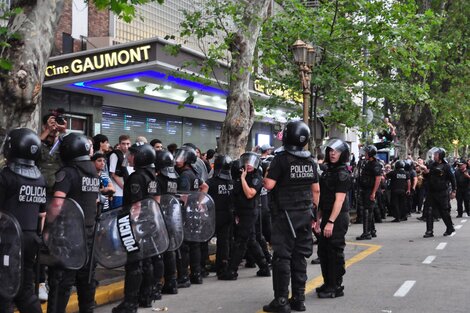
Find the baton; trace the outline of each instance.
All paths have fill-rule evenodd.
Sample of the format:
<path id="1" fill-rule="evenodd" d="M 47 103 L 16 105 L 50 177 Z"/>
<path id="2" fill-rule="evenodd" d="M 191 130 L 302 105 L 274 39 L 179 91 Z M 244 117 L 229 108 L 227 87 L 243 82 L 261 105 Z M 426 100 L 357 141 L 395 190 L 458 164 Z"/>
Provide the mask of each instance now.
<path id="1" fill-rule="evenodd" d="M 290 218 L 286 210 L 284 210 L 284 212 L 288 221 L 289 226 L 291 230 L 292 234 L 295 240 L 297 237 L 295 231 Z"/>
<path id="2" fill-rule="evenodd" d="M 95 224 L 93 230 L 93 237 L 91 245 L 91 253 L 89 263 L 90 261 L 89 268 L 88 279 L 88 283 L 91 284 L 93 273 L 94 252 L 94 248 L 96 239 L 96 235 L 98 227 L 101 217 L 102 210 L 104 206 L 104 204 L 101 199 L 101 194 L 100 196 L 100 201 L 98 202 L 96 215 L 95 220 Z"/>

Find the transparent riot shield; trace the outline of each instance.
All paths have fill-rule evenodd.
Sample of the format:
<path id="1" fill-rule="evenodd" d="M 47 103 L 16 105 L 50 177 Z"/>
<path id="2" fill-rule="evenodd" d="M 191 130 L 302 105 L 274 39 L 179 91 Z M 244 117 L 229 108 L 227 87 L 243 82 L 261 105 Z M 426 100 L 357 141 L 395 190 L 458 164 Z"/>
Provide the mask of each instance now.
<path id="1" fill-rule="evenodd" d="M 85 232 L 84 214 L 79 204 L 73 199 L 54 197 L 48 200 L 46 207 L 46 219 L 43 231 L 43 239 L 44 245 L 41 249 L 40 254 L 40 263 L 54 267 L 60 267 L 68 269 L 79 269 L 85 265 L 87 258 L 86 233 Z"/>
<path id="2" fill-rule="evenodd" d="M 184 240 L 198 242 L 204 242 L 209 240 L 213 235 L 215 231 L 215 205 L 213 199 L 208 194 L 200 192 L 196 192 L 185 195 L 180 195 L 180 196 L 184 203 L 183 214 L 183 218 Z"/>
<path id="3" fill-rule="evenodd" d="M 22 233 L 20 225 L 14 217 L 0 211 L 0 275 L 1 279 L 0 288 L 0 295 L 2 298 L 11 299 L 15 297 L 21 285 L 21 276 L 23 264 L 22 261 Z"/>
<path id="4" fill-rule="evenodd" d="M 168 234 L 159 204 L 154 199 L 148 198 L 138 202 L 105 212 L 101 215 L 95 238 L 94 248 L 95 258 L 101 265 L 107 268 L 114 268 L 122 266 L 130 259 L 133 261 L 147 258 L 165 252 L 169 246 L 169 239 Z"/>
<path id="5" fill-rule="evenodd" d="M 160 196 L 160 205 L 162 209 L 164 218 L 166 225 L 170 242 L 168 249 L 168 251 L 174 251 L 178 249 L 181 245 L 183 241 L 184 234 L 183 227 L 183 222 L 182 218 L 181 205 L 180 201 L 170 194 Z"/>

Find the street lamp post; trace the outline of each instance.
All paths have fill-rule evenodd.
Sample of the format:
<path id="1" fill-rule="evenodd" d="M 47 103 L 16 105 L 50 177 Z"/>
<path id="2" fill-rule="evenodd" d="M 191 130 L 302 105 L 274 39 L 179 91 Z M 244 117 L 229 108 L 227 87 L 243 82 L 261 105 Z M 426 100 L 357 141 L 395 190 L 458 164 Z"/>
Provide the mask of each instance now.
<path id="1" fill-rule="evenodd" d="M 309 108 L 311 91 L 310 90 L 310 85 L 312 69 L 315 63 L 316 51 L 314 47 L 298 39 L 292 46 L 292 50 L 294 55 L 294 59 L 295 63 L 299 66 L 300 77 L 303 93 L 303 121 L 309 126 Z"/>

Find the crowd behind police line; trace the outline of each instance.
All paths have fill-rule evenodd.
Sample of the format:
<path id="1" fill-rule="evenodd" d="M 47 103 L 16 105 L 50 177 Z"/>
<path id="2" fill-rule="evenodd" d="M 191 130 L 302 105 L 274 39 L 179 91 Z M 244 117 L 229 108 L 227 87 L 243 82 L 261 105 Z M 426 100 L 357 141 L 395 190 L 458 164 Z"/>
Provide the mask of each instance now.
<path id="1" fill-rule="evenodd" d="M 136 159 L 140 160 L 136 168 L 141 172 L 153 168 L 151 179 L 166 177 L 169 181 L 177 184 L 176 189 L 166 188 L 166 192 L 173 193 L 178 190 L 200 190 L 210 193 L 216 202 L 217 218 L 216 227 L 217 247 L 215 271 L 220 280 L 235 280 L 241 260 L 245 258 L 259 266 L 258 276 L 272 276 L 269 265 L 273 262 L 275 299 L 263 309 L 270 312 L 304 311 L 302 285 L 290 300 L 279 294 L 280 275 L 279 252 L 273 261 L 268 244 L 272 243 L 270 205 L 263 179 L 269 171 L 273 147 L 261 146 L 261 157 L 249 151 L 233 162 L 226 156 L 217 156 L 210 162 L 212 151 L 208 151 L 209 160 L 200 158 L 200 151 L 190 143 L 178 149 L 175 144 L 167 147 L 170 152 L 162 153 L 162 141 L 154 140 L 147 146 L 145 138 L 138 138 L 132 148 L 130 137 L 121 135 L 117 149 L 110 152 L 107 137 L 100 134 L 91 139 L 75 134 L 64 136 L 58 147 L 59 135 L 66 130 L 53 114 L 44 117 L 40 142 L 28 129 L 18 130 L 16 136 L 10 136 L 14 153 L 6 154 L 9 165 L 1 174 L 16 174 L 28 180 L 33 180 L 46 188 L 48 195 L 74 197 L 83 205 L 87 222 L 88 245 L 91 240 L 90 231 L 94 221 L 92 198 L 102 194 L 107 200 L 104 208 L 112 209 L 130 201 L 140 200 L 129 186 L 127 200 L 125 183 L 133 173 Z M 444 150 L 438 149 L 433 155 L 435 162 L 429 165 L 430 171 L 419 159 L 416 165 L 416 172 L 423 172 L 423 178 L 413 171 L 414 163 L 408 160 L 395 162 L 393 172 L 386 164 L 384 172 L 375 157 L 373 145 L 365 148 L 365 160 L 361 158 L 355 167 L 349 166 L 349 147 L 341 147 L 332 143 L 326 156 L 328 162 L 312 172 L 312 186 L 319 183 L 318 170 L 322 173 L 325 191 L 329 185 L 328 179 L 338 179 L 345 182 L 338 192 L 345 195 L 333 219 L 323 219 L 323 225 L 315 219 L 326 211 L 332 217 L 332 208 L 318 208 L 319 202 L 312 201 L 313 227 L 320 242 L 319 253 L 325 284 L 317 290 L 320 297 L 335 297 L 343 295 L 342 277 L 344 273 L 344 238 L 349 222 L 342 219 L 338 243 L 325 242 L 325 228 L 331 238 L 335 233 L 326 226 L 338 224 L 335 219 L 349 209 L 348 201 L 358 206 L 364 231 L 358 240 L 370 239 L 375 236 L 374 220 L 380 221 L 388 213 L 395 217 L 395 223 L 406 219 L 409 213 L 424 206 L 423 215 L 427 222 L 426 238 L 432 236 L 432 223 L 439 213 L 448 226 L 445 235 L 449 235 L 453 230 L 448 213 L 450 206 L 438 199 L 423 201 L 425 192 L 430 190 L 444 193 L 442 182 L 432 183 L 435 178 L 444 178 L 446 193 L 449 181 L 459 200 L 459 217 L 463 211 L 461 203 L 469 215 L 469 185 L 468 162 L 459 161 L 456 174 L 446 166 Z M 161 298 L 161 293 L 176 294 L 179 289 L 202 283 L 206 274 L 207 244 L 185 242 L 177 255 L 161 255 L 132 269 L 126 267 L 125 299 L 112 312 L 136 312 L 138 307 L 150 307 L 151 301 Z M 91 266 L 93 273 L 96 264 L 89 260 L 83 269 L 70 271 L 49 267 L 49 299 L 48 312 L 64 312 L 73 284 L 78 287 L 80 312 L 93 312 L 96 280 L 87 281 Z M 42 312 L 32 289 L 33 279 L 31 273 L 35 256 L 28 255 L 25 260 L 24 284 L 14 301 L 21 312 Z M 28 205 L 33 214 L 18 217 L 30 223 L 38 216 L 44 216 L 42 202 Z M 87 175 L 93 181 L 99 179 L 99 187 L 93 185 L 84 193 L 77 192 Z M 333 151 L 340 151 L 342 167 L 332 166 Z M 11 312 L 13 302 L 2 299 L 2 311 Z M 158 154 L 161 162 L 170 162 L 165 166 L 157 165 L 156 173 L 153 165 Z M 297 149 L 305 144 L 295 144 L 293 151 L 286 154 L 298 158 Z M 177 176 L 162 170 L 173 166 L 174 159 Z M 339 268 L 328 266 L 328 262 L 339 262 Z M 36 248 L 37 242 L 24 242 L 27 246 Z M 311 254 L 307 252 L 299 260 L 302 269 L 303 259 Z M 406 180 L 406 185 L 398 183 L 392 184 L 394 180 Z M 305 159 L 315 164 L 308 156 L 301 156 L 299 160 Z M 22 229 L 24 233 L 31 233 L 30 227 Z M 44 176 L 40 175 L 34 162 L 39 166 Z M 2 178 L 1 186 L 5 188 L 6 179 Z M 34 144 L 40 148 L 32 154 Z M 300 285 L 307 279 L 301 275 Z M 90 159 L 94 161 L 95 168 L 90 166 Z M 212 178 L 208 179 L 208 172 L 212 172 Z M 168 181 L 160 183 L 169 187 Z M 142 282 L 144 277 L 153 279 Z M 138 275 L 139 279 L 127 279 Z M 313 229 L 309 226 L 310 238 Z M 194 166 L 198 162 L 204 166 Z M 455 176 L 459 177 L 455 184 Z"/>

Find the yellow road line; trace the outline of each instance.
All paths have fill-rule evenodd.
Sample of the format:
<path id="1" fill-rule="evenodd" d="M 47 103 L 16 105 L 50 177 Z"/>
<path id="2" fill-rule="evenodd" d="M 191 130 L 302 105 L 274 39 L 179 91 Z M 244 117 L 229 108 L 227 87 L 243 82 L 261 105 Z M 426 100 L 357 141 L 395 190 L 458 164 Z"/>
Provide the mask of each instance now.
<path id="1" fill-rule="evenodd" d="M 358 246 L 369 247 L 367 249 L 355 255 L 346 261 L 345 267 L 347 268 L 352 265 L 364 259 L 379 250 L 383 246 L 379 245 L 369 244 L 353 242 L 347 242 L 347 245 L 354 245 Z M 320 275 L 313 279 L 308 281 L 306 285 L 306 294 L 311 292 L 323 284 L 323 277 Z M 263 310 L 260 310 L 255 313 L 263 313 Z"/>
<path id="2" fill-rule="evenodd" d="M 120 281 L 108 285 L 97 288 L 95 299 L 97 305 L 107 304 L 122 299 L 124 291 L 124 281 Z M 347 268 L 352 265 L 364 259 L 379 250 L 382 246 L 378 245 L 353 242 L 346 242 L 349 245 L 368 247 L 367 249 L 355 255 L 346 261 L 345 267 Z M 306 287 L 306 294 L 311 292 L 323 283 L 323 277 L 320 275 L 307 282 Z M 78 312 L 78 300 L 75 291 L 70 298 L 66 311 L 68 313 Z M 47 303 L 43 303 L 42 308 L 43 312 L 47 312 Z M 256 313 L 261 313 L 264 311 L 261 310 Z M 14 312 L 18 313 L 18 311 Z"/>
<path id="3" fill-rule="evenodd" d="M 124 281 L 121 281 L 104 286 L 97 288 L 95 296 L 95 300 L 98 305 L 102 305 L 106 304 L 122 299 L 124 294 Z M 78 299 L 75 291 L 71 296 L 68 303 L 66 310 L 67 313 L 79 312 L 78 303 Z M 41 306 L 43 312 L 47 312 L 47 303 L 43 303 Z M 19 313 L 16 310 L 15 313 Z"/>

